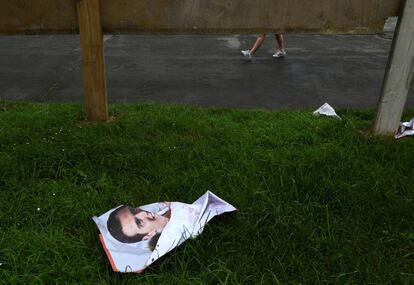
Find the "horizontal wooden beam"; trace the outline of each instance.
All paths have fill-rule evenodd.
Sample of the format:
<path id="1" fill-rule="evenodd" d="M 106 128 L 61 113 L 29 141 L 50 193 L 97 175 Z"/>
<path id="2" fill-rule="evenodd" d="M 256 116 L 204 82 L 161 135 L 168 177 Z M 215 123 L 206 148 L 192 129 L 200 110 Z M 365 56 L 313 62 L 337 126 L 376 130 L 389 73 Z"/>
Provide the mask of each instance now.
<path id="1" fill-rule="evenodd" d="M 402 0 L 149 0 L 101 0 L 103 31 L 110 33 L 151 33 L 174 34 L 198 34 L 221 33 L 225 34 L 244 33 L 273 32 L 337 33 L 378 33 L 382 31 L 384 23 L 388 17 L 397 15 Z M 0 34 L 34 34 L 79 33 L 76 11 L 76 0 L 0 0 Z"/>

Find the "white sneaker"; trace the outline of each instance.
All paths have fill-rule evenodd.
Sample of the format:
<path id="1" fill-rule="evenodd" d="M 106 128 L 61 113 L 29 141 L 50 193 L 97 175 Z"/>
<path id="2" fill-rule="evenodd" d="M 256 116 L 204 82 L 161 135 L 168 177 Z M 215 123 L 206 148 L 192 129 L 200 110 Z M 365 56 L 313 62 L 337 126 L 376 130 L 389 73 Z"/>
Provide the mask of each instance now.
<path id="1" fill-rule="evenodd" d="M 241 50 L 241 52 L 245 58 L 246 57 L 249 61 L 252 57 L 250 50 Z"/>
<path id="2" fill-rule="evenodd" d="M 286 51 L 283 49 L 278 49 L 275 54 L 274 53 L 272 57 L 275 58 L 282 58 L 286 56 Z"/>

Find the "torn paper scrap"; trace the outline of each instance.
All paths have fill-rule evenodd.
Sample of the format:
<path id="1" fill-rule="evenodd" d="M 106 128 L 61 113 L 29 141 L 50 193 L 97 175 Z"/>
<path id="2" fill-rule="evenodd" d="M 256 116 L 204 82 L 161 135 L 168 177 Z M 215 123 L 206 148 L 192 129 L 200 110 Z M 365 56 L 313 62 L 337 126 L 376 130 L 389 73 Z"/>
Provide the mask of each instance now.
<path id="1" fill-rule="evenodd" d="M 193 203 L 189 204 L 178 202 L 162 202 L 141 206 L 136 208 L 124 205 L 119 206 L 110 210 L 98 217 L 92 217 L 99 229 L 100 233 L 100 240 L 114 271 L 119 272 L 134 272 L 138 273 L 189 238 L 194 238 L 203 232 L 204 227 L 213 217 L 226 212 L 231 212 L 237 209 L 208 190 L 207 192 Z"/>
<path id="2" fill-rule="evenodd" d="M 333 117 L 335 117 L 339 119 L 341 119 L 342 118 L 338 116 L 333 108 L 327 103 L 325 103 L 319 108 L 315 111 L 312 113 L 317 116 L 322 115 Z"/>
<path id="3" fill-rule="evenodd" d="M 413 136 L 414 134 L 414 118 L 413 118 L 408 122 L 404 122 L 400 123 L 399 131 L 398 132 L 395 136 L 396 140 L 397 139 L 407 136 Z"/>

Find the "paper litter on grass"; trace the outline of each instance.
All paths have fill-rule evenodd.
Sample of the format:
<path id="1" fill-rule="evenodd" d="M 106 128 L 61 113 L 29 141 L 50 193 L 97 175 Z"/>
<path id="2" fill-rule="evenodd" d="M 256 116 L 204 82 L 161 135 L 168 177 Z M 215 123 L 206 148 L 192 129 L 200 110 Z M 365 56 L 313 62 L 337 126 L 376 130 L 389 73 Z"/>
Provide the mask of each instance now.
<path id="1" fill-rule="evenodd" d="M 337 115 L 334 109 L 327 103 L 325 103 L 319 108 L 315 111 L 312 113 L 317 116 L 322 115 L 333 117 L 335 117 L 339 119 L 341 119 L 341 117 Z"/>
<path id="2" fill-rule="evenodd" d="M 139 273 L 158 259 L 188 239 L 196 237 L 203 232 L 204 227 L 213 217 L 226 212 L 231 212 L 237 209 L 208 190 L 207 192 L 193 203 L 189 204 L 178 202 L 159 202 L 134 208 L 124 205 L 119 206 L 110 210 L 98 217 L 92 217 L 99 229 L 100 233 L 100 239 L 109 260 L 114 271 L 119 272 L 132 272 Z"/>
<path id="3" fill-rule="evenodd" d="M 408 122 L 404 122 L 400 123 L 399 131 L 398 132 L 395 136 L 396 140 L 397 139 L 407 136 L 413 136 L 414 134 L 414 118 L 413 118 Z"/>

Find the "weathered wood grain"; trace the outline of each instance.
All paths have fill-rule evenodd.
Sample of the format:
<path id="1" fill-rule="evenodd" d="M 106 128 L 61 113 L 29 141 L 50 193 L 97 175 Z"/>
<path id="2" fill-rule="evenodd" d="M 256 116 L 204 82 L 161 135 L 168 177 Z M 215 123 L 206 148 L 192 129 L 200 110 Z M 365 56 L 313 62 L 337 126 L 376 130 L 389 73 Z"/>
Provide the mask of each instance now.
<path id="1" fill-rule="evenodd" d="M 397 132 L 406 101 L 414 71 L 414 0 L 406 0 L 404 11 L 400 17 L 386 70 L 380 97 L 378 110 L 374 126 L 374 133 L 378 135 L 393 135 Z"/>
<path id="2" fill-rule="evenodd" d="M 105 32 L 116 33 L 162 33 L 175 34 L 240 33 L 273 32 L 344 33 L 376 33 L 381 32 L 386 19 L 397 14 L 402 0 L 149 0 L 101 0 L 103 28 Z M 0 34 L 74 33 L 78 33 L 78 25 L 76 15 L 76 0 L 0 0 Z"/>
<path id="3" fill-rule="evenodd" d="M 83 74 L 85 94 L 86 119 L 89 121 L 105 121 L 108 119 L 107 98 L 106 93 L 105 74 L 103 44 L 103 39 L 100 14 L 100 0 L 78 0 L 77 3 L 80 31 L 80 43 L 82 52 Z"/>

